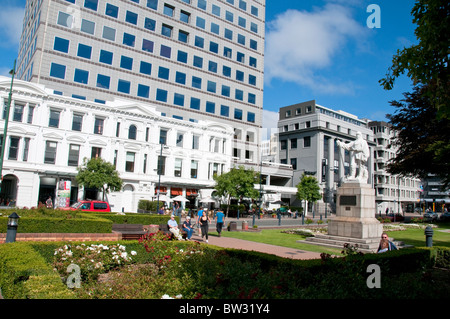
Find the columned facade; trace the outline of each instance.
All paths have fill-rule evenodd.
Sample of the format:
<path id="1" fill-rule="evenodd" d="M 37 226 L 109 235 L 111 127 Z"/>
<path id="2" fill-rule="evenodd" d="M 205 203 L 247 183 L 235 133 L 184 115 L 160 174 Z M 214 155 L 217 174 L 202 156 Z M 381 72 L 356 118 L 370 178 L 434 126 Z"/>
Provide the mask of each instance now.
<path id="1" fill-rule="evenodd" d="M 155 200 L 159 184 L 161 193 L 171 197 L 181 195 L 186 197 L 191 205 L 197 205 L 203 193 L 210 194 L 214 186 L 213 175 L 228 171 L 232 163 L 232 150 L 233 128 L 225 124 L 208 121 L 189 122 L 164 116 L 151 105 L 138 102 L 117 100 L 105 103 L 95 103 L 58 95 L 52 89 L 17 79 L 14 83 L 6 141 L 3 145 L 5 149 L 1 198 L 4 205 L 12 201 L 19 207 L 35 207 L 51 196 L 57 206 L 66 206 L 80 198 L 100 199 L 104 196 L 95 190 L 83 189 L 76 181 L 77 169 L 85 159 L 100 157 L 114 165 L 124 183 L 122 190 L 106 195 L 114 211 L 136 212 L 138 203 L 140 199 Z M 4 128 L 10 82 L 10 78 L 0 77 L 0 105 L 2 112 L 0 126 Z"/>
<path id="2" fill-rule="evenodd" d="M 294 173 L 292 183 L 294 187 L 299 183 L 303 174 L 311 175 L 317 178 L 323 195 L 323 200 L 317 209 L 322 210 L 327 209 L 334 210 L 336 190 L 345 175 L 349 173 L 351 168 L 350 155 L 349 151 L 337 147 L 336 141 L 349 142 L 356 139 L 356 133 L 361 131 L 363 138 L 367 141 L 372 154 L 375 145 L 372 132 L 368 127 L 366 120 L 362 120 L 351 114 L 341 111 L 335 111 L 317 104 L 313 100 L 280 108 L 278 127 L 279 157 L 281 163 L 293 165 Z M 373 167 L 369 163 L 369 184 L 373 183 Z M 294 195 L 291 199 L 291 205 L 298 205 Z"/>

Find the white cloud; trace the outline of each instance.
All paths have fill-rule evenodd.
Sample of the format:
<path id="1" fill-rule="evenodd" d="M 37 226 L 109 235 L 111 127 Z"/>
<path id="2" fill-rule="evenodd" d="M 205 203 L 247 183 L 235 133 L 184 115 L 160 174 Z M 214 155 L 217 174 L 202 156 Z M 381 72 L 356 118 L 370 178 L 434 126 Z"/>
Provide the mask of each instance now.
<path id="1" fill-rule="evenodd" d="M 0 46 L 5 47 L 18 46 L 22 30 L 24 13 L 24 8 L 15 6 L 2 6 L 2 10 L 0 12 L 0 31 L 1 37 Z"/>
<path id="2" fill-rule="evenodd" d="M 331 80 L 319 75 L 317 71 L 332 69 L 334 60 L 342 48 L 351 40 L 360 40 L 364 35 L 364 27 L 351 16 L 351 9 L 338 4 L 328 3 L 322 8 L 315 8 L 312 12 L 293 10 L 289 10 L 277 16 L 276 19 L 267 23 L 266 38 L 265 67 L 265 78 L 267 86 L 274 79 L 292 82 L 316 90 L 327 93 L 333 93 L 337 92 L 350 94 L 353 90 L 353 83 L 336 83 L 335 79 Z"/>

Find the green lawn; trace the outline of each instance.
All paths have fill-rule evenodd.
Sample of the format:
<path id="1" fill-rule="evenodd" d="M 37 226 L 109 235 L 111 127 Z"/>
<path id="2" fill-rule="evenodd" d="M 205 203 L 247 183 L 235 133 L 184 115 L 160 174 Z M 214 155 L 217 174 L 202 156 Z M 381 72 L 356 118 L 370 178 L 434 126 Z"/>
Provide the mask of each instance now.
<path id="1" fill-rule="evenodd" d="M 402 231 L 395 231 L 387 232 L 390 238 L 392 238 L 398 241 L 402 241 L 406 244 L 412 245 L 417 247 L 421 247 L 425 246 L 426 238 L 423 229 L 410 229 Z M 437 246 L 450 247 L 450 232 L 443 232 L 444 228 L 438 227 L 440 228 L 433 228 L 433 246 Z"/>
<path id="2" fill-rule="evenodd" d="M 261 231 L 253 232 L 231 231 L 233 232 L 226 231 L 222 232 L 222 237 L 230 237 L 274 245 L 310 251 L 314 252 L 334 254 L 340 254 L 342 249 L 337 249 L 326 247 L 317 246 L 315 245 L 298 243 L 297 240 L 304 240 L 305 236 L 293 234 L 282 233 L 282 229 L 261 229 Z M 211 232 L 210 235 L 217 235 L 217 232 Z"/>
<path id="3" fill-rule="evenodd" d="M 306 238 L 300 235 L 283 233 L 281 229 L 262 229 L 258 232 L 250 232 L 236 231 L 232 232 L 226 231 L 222 232 L 222 236 L 226 237 L 230 237 L 264 243 L 280 246 L 316 252 L 322 253 L 340 254 L 343 249 L 335 249 L 323 246 L 323 247 L 314 245 L 298 243 L 297 240 L 303 240 Z M 398 241 L 402 241 L 406 244 L 412 245 L 418 247 L 424 247 L 426 238 L 423 229 L 409 229 L 401 231 L 388 231 L 389 238 L 393 238 Z M 448 224 L 444 224 L 437 228 L 433 228 L 433 246 L 439 246 L 450 247 L 450 232 L 443 232 L 442 230 L 448 229 Z M 217 232 L 211 232 L 210 235 L 217 235 Z"/>

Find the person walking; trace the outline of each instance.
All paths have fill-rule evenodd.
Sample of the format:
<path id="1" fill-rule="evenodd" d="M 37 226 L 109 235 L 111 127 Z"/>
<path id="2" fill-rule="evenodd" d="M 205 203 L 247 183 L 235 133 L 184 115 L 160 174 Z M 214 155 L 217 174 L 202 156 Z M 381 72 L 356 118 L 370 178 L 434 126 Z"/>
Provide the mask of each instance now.
<path id="1" fill-rule="evenodd" d="M 202 239 L 204 237 L 206 237 L 206 243 L 208 243 L 208 223 L 210 222 L 210 218 L 209 217 L 206 213 L 206 211 L 203 211 L 203 213 L 201 217 L 200 216 L 199 221 L 201 232 Z"/>
<path id="2" fill-rule="evenodd" d="M 200 222 L 199 222 L 201 217 L 202 217 L 204 211 L 202 206 L 200 206 L 198 211 L 197 214 L 197 218 L 196 222 L 199 234 L 200 237 L 201 235 L 201 233 Z"/>
<path id="3" fill-rule="evenodd" d="M 221 234 L 223 226 L 225 220 L 225 216 L 222 210 L 220 210 L 216 213 L 215 217 L 216 223 L 216 229 L 218 233 L 218 236 L 221 237 Z"/>

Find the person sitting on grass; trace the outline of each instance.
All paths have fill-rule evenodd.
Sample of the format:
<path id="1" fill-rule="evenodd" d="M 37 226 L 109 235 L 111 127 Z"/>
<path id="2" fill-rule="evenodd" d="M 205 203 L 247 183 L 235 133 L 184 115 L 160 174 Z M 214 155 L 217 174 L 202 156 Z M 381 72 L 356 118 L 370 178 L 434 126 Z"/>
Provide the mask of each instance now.
<path id="1" fill-rule="evenodd" d="M 180 230 L 178 227 L 178 225 L 175 219 L 175 217 L 172 213 L 170 220 L 168 222 L 169 231 L 173 233 L 175 237 L 179 240 L 183 240 L 182 236 L 181 235 Z"/>

